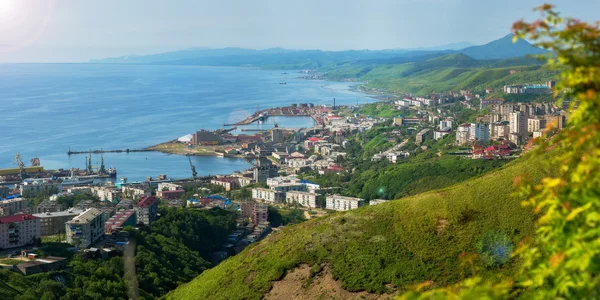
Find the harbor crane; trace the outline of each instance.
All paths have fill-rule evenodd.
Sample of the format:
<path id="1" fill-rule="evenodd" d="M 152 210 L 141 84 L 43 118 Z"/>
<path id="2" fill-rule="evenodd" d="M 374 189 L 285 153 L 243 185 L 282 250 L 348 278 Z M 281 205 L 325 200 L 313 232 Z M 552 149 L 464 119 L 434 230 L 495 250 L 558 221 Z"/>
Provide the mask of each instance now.
<path id="1" fill-rule="evenodd" d="M 192 173 L 192 177 L 195 182 L 197 177 L 197 172 L 194 165 L 192 164 L 191 159 L 189 155 L 187 155 L 188 157 L 189 162 Z"/>
<path id="2" fill-rule="evenodd" d="M 25 165 L 22 160 L 19 152 L 18 152 L 15 157 L 15 163 L 19 166 L 20 172 L 20 179 L 23 180 L 26 178 Z"/>

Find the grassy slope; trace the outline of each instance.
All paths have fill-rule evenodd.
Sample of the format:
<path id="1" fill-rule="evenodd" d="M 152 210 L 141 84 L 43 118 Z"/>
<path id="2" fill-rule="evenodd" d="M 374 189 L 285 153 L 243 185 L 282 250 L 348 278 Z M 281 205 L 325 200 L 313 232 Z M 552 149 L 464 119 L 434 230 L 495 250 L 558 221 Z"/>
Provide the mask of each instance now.
<path id="1" fill-rule="evenodd" d="M 521 207 L 519 200 L 511 196 L 513 178 L 518 175 L 526 174 L 533 180 L 538 181 L 543 175 L 539 160 L 523 159 L 509 164 L 498 171 L 459 184 L 449 188 L 426 193 L 375 206 L 365 207 L 349 212 L 333 214 L 297 225 L 291 226 L 250 247 L 167 295 L 168 299 L 260 299 L 269 289 L 272 281 L 280 279 L 286 272 L 302 263 L 328 263 L 336 279 L 341 281 L 346 290 L 366 290 L 372 292 L 388 292 L 386 284 L 391 284 L 394 288 L 402 290 L 415 283 L 431 280 L 438 286 L 455 282 L 471 274 L 470 270 L 460 264 L 459 255 L 464 252 L 476 252 L 475 246 L 485 232 L 499 230 L 508 235 L 515 244 L 534 233 L 534 218 L 530 209 Z M 501 267 L 483 267 L 482 273 L 493 272 L 511 272 L 518 264 L 512 261 Z"/>
<path id="2" fill-rule="evenodd" d="M 470 89 L 481 93 L 485 88 L 490 87 L 497 90 L 508 84 L 537 83 L 553 78 L 556 73 L 549 70 L 533 58 L 515 58 L 503 60 L 475 60 L 462 54 L 451 54 L 434 58 L 424 61 L 395 64 L 373 65 L 347 64 L 338 65 L 329 70 L 325 76 L 332 79 L 339 79 L 350 78 L 369 81 L 368 86 L 372 88 L 385 89 L 391 92 L 406 93 L 413 93 L 419 95 L 424 95 L 434 92 L 445 92 L 458 89 Z M 509 70 L 517 70 L 516 74 L 510 74 Z"/>

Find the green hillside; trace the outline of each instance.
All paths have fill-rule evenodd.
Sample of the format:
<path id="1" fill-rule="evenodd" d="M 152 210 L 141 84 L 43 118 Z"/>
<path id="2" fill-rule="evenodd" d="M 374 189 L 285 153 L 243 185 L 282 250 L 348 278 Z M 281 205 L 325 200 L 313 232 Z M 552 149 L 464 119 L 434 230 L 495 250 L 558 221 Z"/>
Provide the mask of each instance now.
<path id="1" fill-rule="evenodd" d="M 452 90 L 467 89 L 482 93 L 487 87 L 497 90 L 508 84 L 539 83 L 555 77 L 557 73 L 542 65 L 537 59 L 525 57 L 496 60 L 475 60 L 463 54 L 448 54 L 448 55 L 432 58 L 425 61 L 403 63 L 399 64 L 369 65 L 348 63 L 332 67 L 325 73 L 325 77 L 331 79 L 353 79 L 363 81 L 368 81 L 367 87 L 387 90 L 394 93 L 412 93 L 418 95 L 424 95 L 436 92 L 446 92 Z"/>
<path id="2" fill-rule="evenodd" d="M 445 189 L 430 192 L 374 206 L 370 206 L 343 213 L 337 213 L 289 227 L 246 249 L 240 254 L 229 259 L 167 295 L 168 299 L 261 299 L 271 288 L 272 283 L 284 277 L 286 272 L 304 264 L 311 265 L 311 277 L 325 267 L 346 291 L 367 291 L 373 293 L 393 293 L 401 291 L 414 284 L 431 280 L 434 286 L 441 286 L 459 281 L 477 272 L 481 275 L 504 274 L 513 272 L 518 267 L 518 262 L 510 260 L 500 265 L 501 258 L 493 255 L 498 249 L 487 242 L 494 241 L 503 245 L 505 250 L 534 234 L 534 216 L 529 208 L 523 208 L 513 194 L 513 181 L 516 176 L 524 174 L 533 181 L 539 181 L 544 174 L 539 159 L 524 158 L 508 164 L 499 170 Z M 480 252 L 473 266 L 461 263 L 460 255 Z M 312 282 L 306 281 L 303 286 L 309 287 Z"/>

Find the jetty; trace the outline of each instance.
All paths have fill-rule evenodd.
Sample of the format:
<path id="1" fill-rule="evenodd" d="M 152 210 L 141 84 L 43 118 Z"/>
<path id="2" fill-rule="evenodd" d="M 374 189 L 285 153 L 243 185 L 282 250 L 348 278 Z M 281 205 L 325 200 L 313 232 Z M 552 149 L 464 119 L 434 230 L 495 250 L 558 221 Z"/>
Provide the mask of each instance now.
<path id="1" fill-rule="evenodd" d="M 96 150 L 76 151 L 72 151 L 69 146 L 68 152 L 67 150 L 67 155 L 84 154 L 92 154 L 113 153 L 120 153 L 141 152 L 150 152 L 155 150 L 147 149 L 125 149 L 109 150 L 105 150 L 99 149 L 101 150 Z"/>

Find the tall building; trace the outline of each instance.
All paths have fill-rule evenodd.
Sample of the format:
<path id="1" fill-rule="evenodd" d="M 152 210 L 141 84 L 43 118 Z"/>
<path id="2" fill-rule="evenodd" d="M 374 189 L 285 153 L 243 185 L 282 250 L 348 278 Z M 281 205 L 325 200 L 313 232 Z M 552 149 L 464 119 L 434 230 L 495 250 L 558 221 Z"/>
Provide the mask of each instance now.
<path id="1" fill-rule="evenodd" d="M 462 124 L 458 126 L 456 133 L 456 141 L 458 145 L 465 145 L 469 143 L 470 139 L 471 124 Z"/>
<path id="2" fill-rule="evenodd" d="M 56 234 L 65 233 L 65 223 L 66 223 L 75 217 L 84 212 L 83 210 L 71 209 L 66 211 L 50 212 L 46 212 L 35 214 L 32 216 L 39 218 L 40 222 L 41 236 L 56 235 Z"/>
<path id="3" fill-rule="evenodd" d="M 0 217 L 0 249 L 5 249 L 23 246 L 36 243 L 40 237 L 40 219 L 28 214 L 19 215 Z"/>
<path id="4" fill-rule="evenodd" d="M 43 200 L 36 208 L 36 213 L 41 214 L 39 213 L 54 212 L 58 212 L 62 210 L 63 209 L 62 205 L 57 202 L 58 201 L 48 200 Z"/>
<path id="5" fill-rule="evenodd" d="M 470 140 L 473 141 L 478 141 L 484 143 L 485 143 L 490 140 L 489 139 L 489 124 L 485 123 L 472 123 L 470 129 Z"/>
<path id="6" fill-rule="evenodd" d="M 511 135 L 515 133 L 517 137 L 512 139 L 518 139 L 518 142 L 512 141 L 516 144 L 523 144 L 524 140 L 527 133 L 527 120 L 525 114 L 522 112 L 514 112 L 510 114 L 510 131 Z"/>
<path id="7" fill-rule="evenodd" d="M 150 226 L 151 224 L 156 218 L 158 210 L 159 199 L 153 196 L 146 196 L 141 199 L 135 206 L 135 210 L 137 214 L 137 219 L 138 223 L 142 223 L 146 225 Z"/>
<path id="8" fill-rule="evenodd" d="M 263 203 L 255 203 L 253 211 L 253 217 L 252 219 L 255 224 L 260 224 L 268 221 L 268 205 Z"/>
<path id="9" fill-rule="evenodd" d="M 65 224 L 67 243 L 74 245 L 80 248 L 86 248 L 96 242 L 104 236 L 104 214 L 99 210 L 95 208 L 90 208 L 72 219 Z"/>
<path id="10" fill-rule="evenodd" d="M 530 132 L 534 132 L 542 130 L 546 128 L 546 119 L 530 118 L 527 120 L 527 131 Z"/>
<path id="11" fill-rule="evenodd" d="M 266 182 L 268 178 L 278 177 L 279 170 L 278 167 L 272 164 L 265 159 L 263 158 L 259 158 L 258 163 L 258 165 L 254 167 L 253 171 L 254 175 L 254 180 L 257 182 Z"/>

